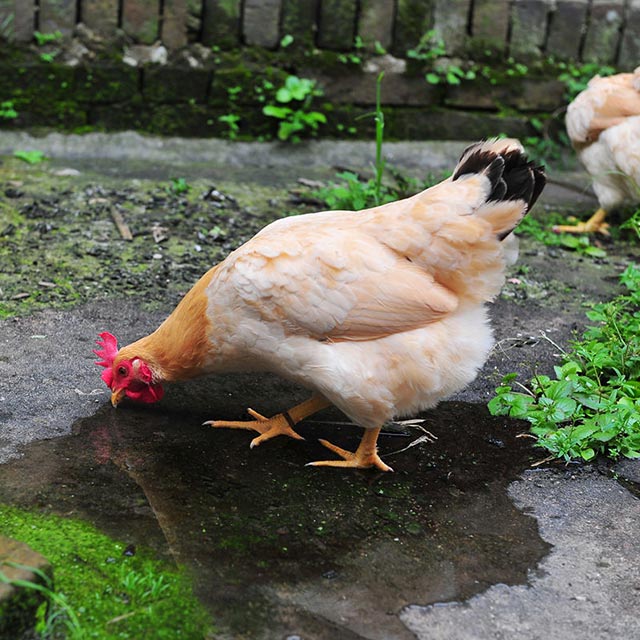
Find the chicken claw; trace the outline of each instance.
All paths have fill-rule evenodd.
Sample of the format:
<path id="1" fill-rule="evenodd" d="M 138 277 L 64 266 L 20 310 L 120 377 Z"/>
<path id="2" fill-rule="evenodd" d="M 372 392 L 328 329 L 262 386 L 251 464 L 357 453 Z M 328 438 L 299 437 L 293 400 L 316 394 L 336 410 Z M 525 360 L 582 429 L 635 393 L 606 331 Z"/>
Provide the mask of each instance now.
<path id="1" fill-rule="evenodd" d="M 295 425 L 305 418 L 329 405 L 325 399 L 315 394 L 309 400 L 305 401 L 289 410 L 268 418 L 250 408 L 246 410 L 254 421 L 207 421 L 202 424 L 217 428 L 221 427 L 247 429 L 258 431 L 260 435 L 253 439 L 249 445 L 252 449 L 267 440 L 279 435 L 286 435 L 295 439 L 304 440 L 294 429 Z"/>
<path id="2" fill-rule="evenodd" d="M 610 225 L 604 221 L 607 213 L 604 209 L 600 208 L 586 221 L 578 223 L 574 225 L 556 225 L 551 229 L 556 233 L 572 233 L 576 234 L 581 233 L 599 233 L 605 236 L 609 236 L 610 234 L 608 230 Z"/>
<path id="3" fill-rule="evenodd" d="M 257 431 L 261 434 L 253 439 L 250 444 L 250 448 L 254 448 L 263 442 L 279 435 L 286 435 L 299 440 L 305 439 L 297 433 L 293 428 L 294 422 L 289 416 L 287 412 L 278 414 L 270 418 L 265 417 L 252 409 L 248 407 L 247 412 L 255 419 L 252 421 L 208 421 L 202 424 L 218 428 L 222 427 L 231 428 L 249 429 Z"/>
<path id="4" fill-rule="evenodd" d="M 309 463 L 305 466 L 328 466 L 333 467 L 366 468 L 375 467 L 382 471 L 388 472 L 394 470 L 382 461 L 377 453 L 376 443 L 380 428 L 375 429 L 366 429 L 358 448 L 355 453 L 345 450 L 322 439 L 318 440 L 321 444 L 343 458 L 343 460 L 336 460 L 318 461 Z"/>

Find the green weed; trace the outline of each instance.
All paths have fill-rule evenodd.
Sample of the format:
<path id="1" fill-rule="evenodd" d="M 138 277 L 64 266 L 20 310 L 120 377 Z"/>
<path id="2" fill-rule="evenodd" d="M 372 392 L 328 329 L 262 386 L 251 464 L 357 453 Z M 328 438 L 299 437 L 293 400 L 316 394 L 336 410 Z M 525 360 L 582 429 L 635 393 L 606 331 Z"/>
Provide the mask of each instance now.
<path id="1" fill-rule="evenodd" d="M 316 82 L 305 78 L 300 78 L 294 75 L 290 75 L 285 79 L 285 84 L 278 89 L 275 95 L 275 100 L 282 105 L 294 105 L 290 106 L 267 105 L 263 107 L 263 114 L 279 120 L 278 138 L 283 141 L 299 142 L 301 133 L 314 135 L 318 129 L 320 124 L 326 123 L 326 116 L 321 112 L 310 110 L 311 104 L 314 97 L 322 95 L 322 91 L 316 87 Z"/>
<path id="2" fill-rule="evenodd" d="M 13 156 L 23 161 L 33 165 L 43 162 L 46 158 L 45 154 L 41 151 L 37 150 L 26 151 L 20 150 L 15 150 Z"/>
<path id="3" fill-rule="evenodd" d="M 61 32 L 57 29 L 55 32 L 49 33 L 44 33 L 37 31 L 34 32 L 34 38 L 38 46 L 41 46 L 62 40 L 63 37 Z"/>
<path id="4" fill-rule="evenodd" d="M 407 51 L 407 57 L 422 63 L 429 68 L 424 76 L 428 84 L 438 84 L 443 83 L 457 86 L 463 80 L 471 80 L 476 78 L 476 71 L 472 68 L 466 68 L 445 59 L 446 53 L 445 43 L 433 29 L 424 34 L 416 47 Z"/>
<path id="5" fill-rule="evenodd" d="M 230 140 L 236 140 L 238 136 L 239 132 L 239 122 L 242 117 L 236 114 L 230 113 L 218 117 L 218 121 L 225 123 L 228 127 L 227 135 Z"/>
<path id="6" fill-rule="evenodd" d="M 606 256 L 606 251 L 598 246 L 593 245 L 591 239 L 586 235 L 580 234 L 558 233 L 552 231 L 553 224 L 566 224 L 567 220 L 558 214 L 545 214 L 544 223 L 530 216 L 525 216 L 519 224 L 516 233 L 519 235 L 527 235 L 532 237 L 542 244 L 549 246 L 555 246 L 574 251 L 582 255 L 589 256 L 593 258 L 600 258 Z"/>
<path id="7" fill-rule="evenodd" d="M 15 109 L 13 101 L 8 100 L 0 102 L 0 119 L 10 120 L 18 117 L 18 113 Z"/>
<path id="8" fill-rule="evenodd" d="M 166 190 L 175 195 L 181 195 L 185 194 L 189 192 L 191 188 L 187 181 L 183 178 L 173 178 L 170 184 Z"/>
<path id="9" fill-rule="evenodd" d="M 640 458 L 640 268 L 631 264 L 619 277 L 626 291 L 609 302 L 594 304 L 586 317 L 595 324 L 588 327 L 581 339 L 573 343 L 570 351 L 563 354 L 562 365 L 554 368 L 555 378 L 537 374 L 526 387 L 515 381 L 516 373 L 504 377 L 488 407 L 492 415 L 507 415 L 529 421 L 537 445 L 551 452 L 548 459 L 558 458 L 590 460 L 600 454 L 615 458 L 621 457 Z"/>
<path id="10" fill-rule="evenodd" d="M 588 83 L 595 75 L 604 76 L 610 76 L 617 72 L 614 67 L 595 63 L 574 64 L 573 62 L 557 62 L 557 67 L 559 72 L 558 79 L 565 84 L 566 90 L 565 95 L 567 102 L 571 101 L 582 91 L 586 88 Z"/>

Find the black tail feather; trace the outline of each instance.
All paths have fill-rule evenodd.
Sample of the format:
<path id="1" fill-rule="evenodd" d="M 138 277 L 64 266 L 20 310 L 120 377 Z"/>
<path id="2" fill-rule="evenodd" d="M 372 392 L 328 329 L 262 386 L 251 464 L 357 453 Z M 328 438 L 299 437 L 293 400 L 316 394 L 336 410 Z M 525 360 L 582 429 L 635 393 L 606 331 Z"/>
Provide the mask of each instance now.
<path id="1" fill-rule="evenodd" d="M 487 201 L 522 200 L 526 203 L 528 212 L 540 195 L 546 183 L 544 167 L 536 165 L 528 159 L 517 142 L 515 147 L 507 141 L 502 149 L 491 148 L 499 143 L 495 141 L 491 143 L 480 142 L 470 146 L 464 151 L 452 177 L 454 181 L 465 175 L 480 173 L 484 174 L 489 180 L 491 184 L 491 190 Z M 501 234 L 501 239 L 511 232 Z"/>

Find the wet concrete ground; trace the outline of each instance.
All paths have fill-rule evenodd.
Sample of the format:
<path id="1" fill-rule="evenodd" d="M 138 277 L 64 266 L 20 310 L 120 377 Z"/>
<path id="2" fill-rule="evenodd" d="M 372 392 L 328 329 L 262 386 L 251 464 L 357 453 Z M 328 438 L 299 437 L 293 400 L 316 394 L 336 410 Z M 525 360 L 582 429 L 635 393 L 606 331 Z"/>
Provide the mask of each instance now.
<path id="1" fill-rule="evenodd" d="M 190 568 L 203 599 L 226 638 L 384 639 L 597 638 L 640 637 L 640 562 L 637 557 L 640 504 L 637 497 L 638 463 L 619 464 L 615 480 L 608 465 L 529 467 L 544 455 L 520 435 L 527 425 L 489 416 L 483 405 L 503 373 L 547 371 L 558 361 L 559 348 L 585 323 L 583 301 L 609 298 L 623 264 L 638 257 L 636 248 L 620 245 L 608 247 L 608 259 L 597 262 L 525 242 L 521 257 L 527 286 L 512 283 L 491 309 L 498 345 L 475 383 L 456 398 L 423 415 L 423 427 L 438 439 L 406 448 L 425 433 L 416 425 L 390 429 L 380 439 L 381 456 L 397 470 L 394 474 L 311 469 L 303 464 L 327 455 L 315 438 L 323 437 L 352 449 L 361 435 L 336 412 L 327 411 L 301 425 L 304 443 L 281 438 L 250 451 L 248 433 L 200 427 L 205 418 L 241 418 L 247 404 L 268 415 L 304 399 L 305 392 L 270 376 L 222 376 L 171 387 L 160 406 L 111 408 L 91 353 L 96 333 L 105 329 L 116 331 L 123 343 L 154 329 L 170 308 L 146 311 L 141 299 L 99 300 L 66 310 L 50 310 L 0 323 L 0 501 L 90 520 L 106 532 L 133 544 L 146 544 Z M 290 168 L 271 146 L 253 150 L 253 167 L 241 179 L 267 181 L 271 172 L 287 188 L 299 177 L 328 175 L 332 157 L 315 152 L 313 160 Z M 592 207 L 589 196 L 557 186 L 546 191 L 545 202 Z M 45 142 L 59 165 L 88 163 L 63 139 Z M 456 144 L 434 149 L 434 168 L 459 152 Z M 101 168 L 125 179 L 127 165 L 117 159 Z M 108 144 L 101 137 L 99 149 L 126 149 L 126 138 Z M 161 163 L 152 165 L 154 175 L 172 175 Z M 196 149 L 192 155 L 202 164 L 208 159 Z M 0 137 L 0 152 L 14 142 Z M 395 158 L 414 156 L 398 147 Z M 135 164 L 142 178 L 148 166 Z M 225 169 L 212 162 L 212 174 Z M 261 156 L 267 166 L 254 169 Z"/>

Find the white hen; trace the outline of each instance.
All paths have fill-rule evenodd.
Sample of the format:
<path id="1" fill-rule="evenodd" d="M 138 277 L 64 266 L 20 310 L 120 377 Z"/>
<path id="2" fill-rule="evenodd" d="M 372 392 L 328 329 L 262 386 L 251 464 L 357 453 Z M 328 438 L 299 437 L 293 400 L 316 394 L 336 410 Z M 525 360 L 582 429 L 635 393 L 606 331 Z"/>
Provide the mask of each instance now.
<path id="1" fill-rule="evenodd" d="M 607 77 L 596 76 L 590 80 L 587 87 L 569 104 L 566 117 L 567 132 L 580 160 L 592 178 L 594 191 L 598 200 L 600 207 L 590 219 L 574 226 L 562 225 L 554 227 L 555 231 L 580 233 L 587 232 L 607 233 L 608 225 L 605 221 L 607 213 L 621 205 L 640 201 L 640 66 L 632 73 L 623 73 Z"/>

